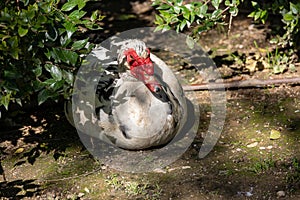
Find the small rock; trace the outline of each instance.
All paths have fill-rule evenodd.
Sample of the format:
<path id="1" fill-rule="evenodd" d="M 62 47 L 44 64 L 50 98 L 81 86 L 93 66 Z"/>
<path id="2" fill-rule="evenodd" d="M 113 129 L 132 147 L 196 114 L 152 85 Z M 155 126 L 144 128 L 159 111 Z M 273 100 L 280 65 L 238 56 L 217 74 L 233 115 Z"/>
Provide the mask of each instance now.
<path id="1" fill-rule="evenodd" d="M 190 169 L 192 167 L 190 166 L 182 166 L 182 169 Z"/>
<path id="2" fill-rule="evenodd" d="M 278 191 L 277 194 L 278 197 L 285 197 L 285 192 L 283 191 Z"/>
<path id="3" fill-rule="evenodd" d="M 256 147 L 258 144 L 258 142 L 254 142 L 249 144 L 248 143 L 247 147 L 250 148 Z"/>
<path id="4" fill-rule="evenodd" d="M 81 192 L 80 193 L 79 192 L 77 196 L 80 198 L 84 196 L 85 194 Z"/>
<path id="5" fill-rule="evenodd" d="M 156 168 L 155 170 L 154 168 L 154 172 L 159 173 L 166 173 L 166 170 L 160 168 Z"/>
<path id="6" fill-rule="evenodd" d="M 75 199 L 75 195 L 71 194 L 68 194 L 66 198 L 69 199 Z"/>
<path id="7" fill-rule="evenodd" d="M 84 188 L 85 192 L 90 193 L 90 190 L 86 187 Z"/>

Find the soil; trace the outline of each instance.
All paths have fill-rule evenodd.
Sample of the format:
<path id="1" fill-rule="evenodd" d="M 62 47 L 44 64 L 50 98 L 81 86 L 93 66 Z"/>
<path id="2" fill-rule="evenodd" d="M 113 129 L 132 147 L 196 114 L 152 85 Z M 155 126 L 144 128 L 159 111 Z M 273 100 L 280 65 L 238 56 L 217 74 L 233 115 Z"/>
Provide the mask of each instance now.
<path id="1" fill-rule="evenodd" d="M 63 102 L 45 104 L 33 109 L 18 109 L 1 118 L 0 145 L 1 158 L 0 173 L 3 166 L 6 181 L 0 175 L 0 199 L 173 199 L 274 199 L 300 199 L 300 86 L 296 84 L 284 84 L 277 86 L 267 86 L 263 88 L 232 89 L 226 91 L 227 104 L 226 119 L 221 136 L 211 152 L 200 160 L 198 153 L 209 126 L 212 113 L 210 102 L 210 91 L 194 91 L 194 97 L 200 109 L 200 123 L 197 134 L 189 148 L 180 158 L 170 165 L 148 173 L 131 173 L 118 171 L 91 156 L 82 143 L 75 128 L 68 123 L 64 114 Z M 242 16 L 234 19 L 230 35 L 226 37 L 226 31 L 217 29 L 204 33 L 199 43 L 213 58 L 225 81 L 233 81 L 249 79 L 270 79 L 296 77 L 300 76 L 299 66 L 295 63 L 296 71 L 287 69 L 282 73 L 274 74 L 273 69 L 260 59 L 266 57 L 266 50 L 271 52 L 274 48 L 269 42 L 270 29 L 268 25 L 262 26 L 253 24 L 249 18 Z M 132 28 L 152 25 L 154 11 L 149 6 L 149 1 L 127 1 L 123 0 L 116 4 L 109 1 L 100 3 L 100 9 L 108 16 L 104 22 L 104 31 L 98 34 L 92 32 L 89 37 L 98 42 L 118 32 Z M 186 85 L 203 83 L 202 77 L 193 69 L 181 62 L 179 58 L 167 52 L 157 52 L 157 55 L 173 68 Z M 262 62 L 262 67 L 256 64 Z"/>

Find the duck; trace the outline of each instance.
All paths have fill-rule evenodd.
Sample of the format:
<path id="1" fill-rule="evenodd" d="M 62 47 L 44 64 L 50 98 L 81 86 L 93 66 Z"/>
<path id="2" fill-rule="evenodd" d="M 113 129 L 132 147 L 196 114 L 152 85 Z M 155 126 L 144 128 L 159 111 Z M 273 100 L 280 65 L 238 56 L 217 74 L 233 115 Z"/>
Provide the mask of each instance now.
<path id="1" fill-rule="evenodd" d="M 106 44 L 95 47 L 86 59 L 88 61 L 83 72 L 77 72 L 77 80 L 81 80 L 74 83 L 74 87 L 80 88 L 82 95 L 82 87 L 77 87 L 82 84 L 82 78 L 86 81 L 85 85 L 92 91 L 92 95 L 83 98 L 77 93 L 73 95 L 72 101 L 68 101 L 65 105 L 65 111 L 68 121 L 79 130 L 84 133 L 91 136 L 122 149 L 131 150 L 142 150 L 152 148 L 156 148 L 167 145 L 179 134 L 187 121 L 187 99 L 180 83 L 172 71 L 165 62 L 151 52 L 146 43 L 138 39 L 125 39 L 118 42 Z M 93 77 L 86 77 L 92 71 Z M 86 74 L 80 78 L 80 74 Z"/>

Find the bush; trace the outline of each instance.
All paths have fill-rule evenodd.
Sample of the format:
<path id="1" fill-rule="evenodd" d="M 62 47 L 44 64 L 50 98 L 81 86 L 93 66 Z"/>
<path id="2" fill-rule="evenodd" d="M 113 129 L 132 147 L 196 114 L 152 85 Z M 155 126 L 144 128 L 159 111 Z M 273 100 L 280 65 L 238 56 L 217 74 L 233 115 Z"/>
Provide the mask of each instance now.
<path id="1" fill-rule="evenodd" d="M 152 6 L 156 7 L 159 12 L 156 16 L 155 22 L 157 26 L 156 30 L 160 30 L 164 31 L 174 29 L 178 32 L 184 31 L 186 29 L 190 27 L 191 33 L 189 33 L 190 37 L 195 39 L 199 39 L 200 33 L 208 30 L 218 25 L 224 25 L 226 16 L 229 15 L 229 27 L 231 24 L 232 17 L 238 15 L 238 6 L 241 2 L 238 0 L 226 0 L 223 4 L 222 0 L 208 0 L 202 2 L 198 1 L 186 3 L 182 0 L 154 0 Z M 211 7 L 211 9 L 208 8 Z"/>
<path id="2" fill-rule="evenodd" d="M 264 3 L 258 3 L 252 0 L 252 4 L 254 11 L 248 16 L 253 17 L 255 21 L 260 21 L 264 24 L 268 19 L 269 13 L 276 15 L 281 15 L 281 19 L 284 25 L 282 30 L 283 34 L 279 35 L 271 41 L 277 44 L 284 48 L 287 47 L 296 47 L 297 41 L 299 41 L 299 34 L 298 34 L 300 27 L 299 19 L 300 17 L 300 4 L 299 0 L 292 0 L 288 1 L 284 0 L 276 0 L 272 2 L 267 1 Z"/>
<path id="3" fill-rule="evenodd" d="M 232 18 L 238 14 L 238 7 L 243 0 L 218 0 L 196 1 L 170 0 L 153 0 L 153 5 L 158 11 L 155 22 L 157 26 L 156 30 L 160 30 L 164 31 L 174 29 L 178 32 L 182 32 L 188 29 L 188 33 L 191 38 L 198 40 L 202 32 L 210 29 L 218 25 L 224 25 L 228 23 L 230 32 Z M 284 26 L 277 25 L 279 28 L 283 27 L 282 34 L 271 41 L 283 47 L 292 47 L 297 48 L 297 42 L 299 42 L 299 34 L 298 34 L 300 25 L 299 21 L 300 15 L 300 4 L 299 0 L 291 0 L 287 1 L 283 0 L 267 1 L 268 0 L 259 2 L 251 1 L 253 10 L 249 16 L 253 18 L 256 21 L 264 23 L 268 20 L 269 13 L 281 16 Z"/>
<path id="4" fill-rule="evenodd" d="M 54 100 L 58 100 L 62 96 L 66 98 L 72 93 L 71 87 L 73 83 L 73 73 L 80 65 L 82 60 L 82 56 L 90 51 L 93 45 L 89 43 L 88 38 L 83 37 L 84 32 L 88 30 L 100 29 L 96 22 L 102 19 L 99 11 L 95 11 L 87 18 L 87 12 L 83 10 L 86 6 L 87 0 L 70 0 L 61 6 L 59 0 L 45 0 L 41 1 L 29 0 L 8 0 L 0 2 L 0 53 L 0 107 L 4 106 L 7 110 L 10 102 L 15 102 L 21 105 L 25 102 L 32 101 L 37 101 L 39 105 L 50 98 Z"/>

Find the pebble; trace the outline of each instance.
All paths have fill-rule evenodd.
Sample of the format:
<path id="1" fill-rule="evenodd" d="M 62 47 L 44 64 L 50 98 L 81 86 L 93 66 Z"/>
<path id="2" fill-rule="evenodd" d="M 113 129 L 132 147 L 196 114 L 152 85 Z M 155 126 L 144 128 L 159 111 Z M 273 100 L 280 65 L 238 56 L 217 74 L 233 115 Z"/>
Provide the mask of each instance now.
<path id="1" fill-rule="evenodd" d="M 239 152 L 243 150 L 241 148 L 237 148 L 236 151 Z"/>
<path id="2" fill-rule="evenodd" d="M 283 191 L 278 191 L 277 194 L 278 197 L 285 197 L 285 192 Z"/>
<path id="3" fill-rule="evenodd" d="M 258 144 L 258 142 L 253 142 L 255 143 L 248 144 L 247 147 L 250 148 L 256 147 Z"/>
<path id="4" fill-rule="evenodd" d="M 154 172 L 159 173 L 164 173 L 165 175 L 166 171 L 166 170 L 160 168 L 156 168 L 155 170 L 154 168 Z"/>
<path id="5" fill-rule="evenodd" d="M 85 194 L 81 192 L 80 193 L 79 192 L 77 196 L 80 198 L 84 196 Z"/>

